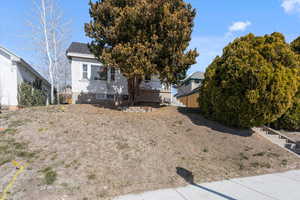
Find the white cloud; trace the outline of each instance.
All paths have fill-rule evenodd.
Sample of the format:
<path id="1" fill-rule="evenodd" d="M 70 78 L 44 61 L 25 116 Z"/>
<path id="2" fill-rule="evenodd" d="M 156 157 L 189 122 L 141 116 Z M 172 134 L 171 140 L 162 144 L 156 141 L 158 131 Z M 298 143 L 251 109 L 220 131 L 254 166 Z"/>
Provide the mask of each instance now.
<path id="1" fill-rule="evenodd" d="M 288 13 L 300 12 L 300 0 L 283 0 L 283 1 L 281 5 L 287 14 Z"/>
<path id="2" fill-rule="evenodd" d="M 234 23 L 229 27 L 229 31 L 223 35 L 217 36 L 194 36 L 192 37 L 192 41 L 190 43 L 190 48 L 192 49 L 197 48 L 197 50 L 200 54 L 197 59 L 197 64 L 193 65 L 188 72 L 188 74 L 190 74 L 196 71 L 200 71 L 204 72 L 206 68 L 210 65 L 216 56 L 221 55 L 222 55 L 222 51 L 224 47 L 236 37 L 238 31 L 244 31 L 251 25 L 251 21 L 240 21 Z"/>
<path id="3" fill-rule="evenodd" d="M 244 21 L 246 22 L 240 21 L 236 22 L 234 22 L 229 28 L 229 32 L 245 31 L 247 27 L 248 27 L 252 24 L 251 23 L 250 21 Z"/>

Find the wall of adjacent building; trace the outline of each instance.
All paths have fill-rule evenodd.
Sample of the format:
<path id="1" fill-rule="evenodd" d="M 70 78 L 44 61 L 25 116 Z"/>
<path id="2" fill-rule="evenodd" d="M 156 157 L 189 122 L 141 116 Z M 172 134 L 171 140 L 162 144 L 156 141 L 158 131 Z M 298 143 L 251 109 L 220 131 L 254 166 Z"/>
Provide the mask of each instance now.
<path id="1" fill-rule="evenodd" d="M 201 81 L 200 83 L 196 83 L 196 81 L 194 80 L 190 80 L 188 83 L 188 84 L 183 83 L 178 89 L 177 87 L 177 92 L 179 96 L 187 94 L 191 92 L 200 86 L 201 86 Z"/>
<path id="2" fill-rule="evenodd" d="M 18 105 L 17 96 L 17 66 L 13 64 L 11 60 L 7 58 L 0 54 L 0 103 L 4 106 L 16 106 Z"/>
<path id="3" fill-rule="evenodd" d="M 39 77 L 31 71 L 24 65 L 26 64 L 19 63 L 17 69 L 17 82 L 19 87 L 21 83 L 25 82 L 29 83 L 33 83 L 34 81 L 38 79 L 41 80 L 41 78 Z M 42 90 L 46 93 L 47 97 L 47 104 L 50 100 L 51 86 L 43 81 L 42 79 Z"/>
<path id="4" fill-rule="evenodd" d="M 4 107 L 8 106 L 13 109 L 18 107 L 18 88 L 21 83 L 25 81 L 31 83 L 38 78 L 38 79 L 42 80 L 41 76 L 36 72 L 26 63 L 21 59 L 13 54 L 9 52 L 4 48 L 0 47 L 0 102 Z M 42 88 L 46 91 L 50 92 L 50 85 L 47 81 L 43 80 L 42 83 Z"/>

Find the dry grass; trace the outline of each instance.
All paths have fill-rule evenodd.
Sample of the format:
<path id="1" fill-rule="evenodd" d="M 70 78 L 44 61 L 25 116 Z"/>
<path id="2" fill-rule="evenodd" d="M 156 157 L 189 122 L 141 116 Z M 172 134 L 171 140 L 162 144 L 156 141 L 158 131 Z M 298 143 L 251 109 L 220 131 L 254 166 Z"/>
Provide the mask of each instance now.
<path id="1" fill-rule="evenodd" d="M 150 113 L 127 113 L 86 105 L 71 105 L 27 109 L 21 110 L 10 116 L 2 116 L 0 121 L 15 131 L 3 133 L 0 137 L 2 146 L 9 146 L 9 149 L 16 149 L 13 143 L 25 144 L 19 152 L 27 152 L 27 157 L 19 157 L 17 153 L 12 153 L 10 157 L 0 162 L 0 178 L 5 177 L 5 173 L 12 169 L 9 163 L 11 159 L 25 160 L 30 161 L 28 168 L 18 180 L 11 193 L 9 198 L 18 200 L 45 199 L 56 199 L 64 195 L 64 199 L 104 199 L 123 194 L 168 187 L 180 186 L 187 183 L 176 172 L 176 168 L 183 168 L 193 172 L 194 182 L 202 182 L 213 181 L 236 177 L 270 173 L 285 170 L 299 168 L 300 164 L 299 159 L 248 130 L 239 130 L 228 128 L 202 118 L 199 114 L 186 110 L 177 110 L 177 108 L 162 108 Z M 14 140 L 4 145 L 3 140 Z M 33 151 L 34 155 L 29 156 Z"/>

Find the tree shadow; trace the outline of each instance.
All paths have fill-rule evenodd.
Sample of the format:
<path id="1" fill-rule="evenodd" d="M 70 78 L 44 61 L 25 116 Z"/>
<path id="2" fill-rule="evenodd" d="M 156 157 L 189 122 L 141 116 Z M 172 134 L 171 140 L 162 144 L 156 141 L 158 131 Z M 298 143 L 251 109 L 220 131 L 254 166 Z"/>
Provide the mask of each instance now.
<path id="1" fill-rule="evenodd" d="M 228 200 L 238 200 L 229 196 L 216 191 L 203 186 L 199 185 L 194 182 L 194 177 L 192 172 L 186 169 L 179 167 L 176 168 L 176 173 L 180 176 L 188 183 L 193 186 L 205 191 L 209 192 L 213 194 L 221 197 Z"/>
<path id="2" fill-rule="evenodd" d="M 217 122 L 210 120 L 207 119 L 202 116 L 199 108 L 184 108 L 180 107 L 176 110 L 182 114 L 186 116 L 191 120 L 194 125 L 201 126 L 205 126 L 210 128 L 213 130 L 224 133 L 235 135 L 243 137 L 248 137 L 252 136 L 253 132 L 251 129 L 242 129 L 230 127 L 225 126 Z"/>

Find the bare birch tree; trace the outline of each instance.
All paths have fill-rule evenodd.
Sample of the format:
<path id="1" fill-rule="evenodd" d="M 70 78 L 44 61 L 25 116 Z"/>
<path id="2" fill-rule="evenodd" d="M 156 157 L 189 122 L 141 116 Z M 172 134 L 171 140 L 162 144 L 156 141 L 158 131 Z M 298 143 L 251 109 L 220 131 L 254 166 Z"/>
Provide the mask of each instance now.
<path id="1" fill-rule="evenodd" d="M 67 79 L 66 75 L 69 67 L 65 53 L 68 42 L 68 37 L 70 32 L 68 27 L 70 23 L 67 23 L 63 16 L 63 12 L 59 7 L 56 0 L 33 0 L 34 6 L 33 18 L 28 23 L 31 30 L 31 38 L 36 51 L 40 57 L 41 63 L 46 66 L 47 76 L 51 84 L 51 104 L 54 104 L 55 97 L 54 96 L 54 90 L 56 87 L 57 93 L 57 99 L 59 103 L 59 92 L 62 84 L 68 82 L 63 79 Z"/>

